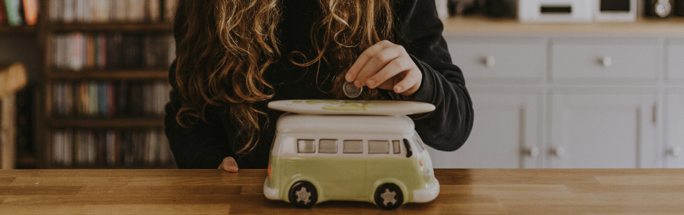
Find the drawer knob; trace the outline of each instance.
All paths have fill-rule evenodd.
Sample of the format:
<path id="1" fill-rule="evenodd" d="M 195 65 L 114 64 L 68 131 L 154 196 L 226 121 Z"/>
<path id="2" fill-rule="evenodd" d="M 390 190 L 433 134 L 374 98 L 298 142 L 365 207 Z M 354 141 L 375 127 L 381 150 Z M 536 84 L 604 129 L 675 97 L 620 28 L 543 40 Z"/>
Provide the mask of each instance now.
<path id="1" fill-rule="evenodd" d="M 529 148 L 528 148 L 525 150 L 525 154 L 530 157 L 535 158 L 539 155 L 540 151 L 538 147 L 534 146 Z"/>
<path id="2" fill-rule="evenodd" d="M 560 157 L 564 155 L 565 153 L 565 148 L 560 146 L 552 149 L 551 148 L 551 153 L 555 156 Z"/>
<path id="3" fill-rule="evenodd" d="M 489 67 L 490 68 L 495 66 L 496 62 L 495 58 L 492 56 L 486 56 L 488 57 L 484 58 L 484 65 L 485 63 L 486 67 Z"/>
<path id="4" fill-rule="evenodd" d="M 610 67 L 612 64 L 612 58 L 607 56 L 602 58 L 601 57 L 600 61 L 602 65 L 606 68 Z"/>

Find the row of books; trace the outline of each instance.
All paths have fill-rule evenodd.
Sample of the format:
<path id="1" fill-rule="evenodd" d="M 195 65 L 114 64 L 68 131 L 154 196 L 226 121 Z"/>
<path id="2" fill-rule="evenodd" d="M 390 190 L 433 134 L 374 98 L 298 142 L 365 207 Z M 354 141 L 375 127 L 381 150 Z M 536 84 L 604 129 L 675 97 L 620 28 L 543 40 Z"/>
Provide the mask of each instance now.
<path id="1" fill-rule="evenodd" d="M 106 166 L 113 167 L 161 167 L 172 166 L 174 162 L 168 141 L 163 130 L 159 129 L 141 130 L 74 130 L 65 129 L 52 131 L 52 162 L 53 166 L 62 167 L 102 167 Z"/>
<path id="2" fill-rule="evenodd" d="M 85 69 L 89 70 L 100 69 L 138 69 L 143 68 L 147 69 L 168 68 L 176 57 L 176 47 L 175 40 L 171 34 L 123 34 L 119 33 L 109 34 L 100 33 L 94 34 L 89 34 L 78 32 L 66 34 L 60 34 L 52 36 L 52 66 L 57 69 L 65 70 L 80 71 Z"/>
<path id="3" fill-rule="evenodd" d="M 38 21 L 39 12 L 38 7 L 38 0 L 0 0 L 0 26 L 15 26 L 30 25 L 28 26 L 36 25 Z"/>
<path id="4" fill-rule="evenodd" d="M 174 16 L 178 0 L 78 0 L 50 0 L 49 5 L 50 21 L 53 23 L 131 23 L 138 23 L 147 22 L 151 23 L 164 22 L 171 22 Z"/>
<path id="5" fill-rule="evenodd" d="M 52 112 L 55 117 L 71 117 L 75 116 L 88 117 L 110 117 L 119 116 L 123 117 L 134 116 L 164 116 L 164 107 L 169 100 L 169 94 L 171 87 L 168 82 L 159 80 L 159 81 L 87 81 L 69 82 L 61 81 L 53 82 L 52 87 Z"/>
<path id="6" fill-rule="evenodd" d="M 80 71 L 85 69 L 89 70 L 116 69 L 137 69 L 142 68 L 149 69 L 168 68 L 175 58 L 175 41 L 173 35 L 169 34 L 127 34 L 117 33 L 109 34 L 99 33 L 93 34 L 76 32 L 67 34 L 57 34 L 52 37 L 52 66 L 57 69 L 66 70 Z"/>

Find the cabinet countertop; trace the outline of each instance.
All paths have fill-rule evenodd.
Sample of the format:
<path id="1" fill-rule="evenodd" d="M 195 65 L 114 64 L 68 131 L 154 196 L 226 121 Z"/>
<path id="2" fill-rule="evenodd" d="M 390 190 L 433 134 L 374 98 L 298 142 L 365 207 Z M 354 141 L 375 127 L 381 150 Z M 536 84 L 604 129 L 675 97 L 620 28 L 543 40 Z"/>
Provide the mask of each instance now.
<path id="1" fill-rule="evenodd" d="M 451 17 L 444 21 L 444 34 L 468 34 L 533 35 L 540 35 L 567 36 L 577 35 L 622 36 L 654 36 L 677 37 L 684 37 L 684 17 L 671 17 L 667 19 L 640 18 L 633 22 L 604 22 L 582 23 L 521 23 L 516 19 L 511 18 L 505 19 L 498 19 L 479 16 L 474 16 L 470 17 Z"/>
<path id="2" fill-rule="evenodd" d="M 356 202 L 325 202 L 308 209 L 297 209 L 286 202 L 267 200 L 261 191 L 266 175 L 266 170 L 242 170 L 238 173 L 233 174 L 215 170 L 2 170 L 0 174 L 0 214 L 263 214 L 286 213 L 377 213 L 383 211 L 370 203 Z M 407 204 L 392 212 L 406 213 L 513 214 L 564 214 L 615 213 L 646 214 L 684 212 L 684 169 L 464 169 L 442 169 L 434 172 L 441 185 L 441 192 L 435 200 L 429 203 Z"/>

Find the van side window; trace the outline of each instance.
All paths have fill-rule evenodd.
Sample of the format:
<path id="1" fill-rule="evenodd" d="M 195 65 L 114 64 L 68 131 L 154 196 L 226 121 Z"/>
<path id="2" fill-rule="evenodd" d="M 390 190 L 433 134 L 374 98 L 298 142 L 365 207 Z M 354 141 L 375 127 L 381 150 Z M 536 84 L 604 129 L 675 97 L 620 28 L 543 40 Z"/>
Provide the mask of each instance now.
<path id="1" fill-rule="evenodd" d="M 361 140 L 344 140 L 343 145 L 343 153 L 348 154 L 359 154 L 363 153 L 363 141 Z"/>
<path id="2" fill-rule="evenodd" d="M 335 139 L 321 139 L 319 142 L 319 153 L 325 153 L 334 154 L 338 152 L 337 140 Z"/>
<path id="3" fill-rule="evenodd" d="M 371 154 L 389 154 L 389 141 L 385 140 L 369 140 L 368 142 L 368 146 L 369 150 L 368 153 Z"/>
<path id="4" fill-rule="evenodd" d="M 392 140 L 393 150 L 393 154 L 400 154 L 401 152 L 400 141 L 398 140 Z"/>
<path id="5" fill-rule="evenodd" d="M 315 153 L 315 146 L 314 141 L 316 140 L 310 139 L 298 139 L 297 142 L 298 153 Z"/>

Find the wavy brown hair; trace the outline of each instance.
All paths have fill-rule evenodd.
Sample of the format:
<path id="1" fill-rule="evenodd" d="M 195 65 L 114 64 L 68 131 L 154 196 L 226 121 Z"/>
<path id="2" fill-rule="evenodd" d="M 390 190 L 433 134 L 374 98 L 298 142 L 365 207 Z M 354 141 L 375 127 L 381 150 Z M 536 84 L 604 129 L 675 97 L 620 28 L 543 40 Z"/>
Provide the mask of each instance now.
<path id="1" fill-rule="evenodd" d="M 266 113 L 257 109 L 253 104 L 271 99 L 274 94 L 273 88 L 264 78 L 265 70 L 281 58 L 278 42 L 278 26 L 281 16 L 281 0 L 185 0 L 180 4 L 185 6 L 177 12 L 177 17 L 186 17 L 186 22 L 179 30 L 186 33 L 177 40 L 177 61 L 174 84 L 183 104 L 176 116 L 178 123 L 185 126 L 183 117 L 192 116 L 204 120 L 205 109 L 210 106 L 229 106 L 231 120 L 238 129 L 238 136 L 244 140 L 236 154 L 242 154 L 251 151 L 259 140 L 260 133 L 263 129 L 260 125 L 260 120 L 267 120 Z M 311 29 L 312 46 L 318 56 L 309 60 L 300 52 L 286 53 L 288 60 L 299 66 L 306 67 L 326 62 L 335 73 L 332 91 L 328 92 L 334 98 L 343 98 L 342 87 L 345 73 L 364 50 L 382 40 L 391 40 L 393 21 L 393 14 L 390 0 L 317 0 L 322 11 Z M 377 91 L 364 92 L 363 99 L 375 98 Z M 301 55 L 302 61 L 291 60 Z"/>

